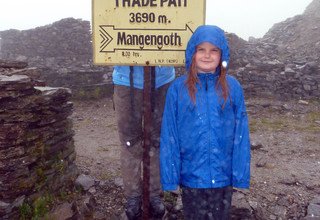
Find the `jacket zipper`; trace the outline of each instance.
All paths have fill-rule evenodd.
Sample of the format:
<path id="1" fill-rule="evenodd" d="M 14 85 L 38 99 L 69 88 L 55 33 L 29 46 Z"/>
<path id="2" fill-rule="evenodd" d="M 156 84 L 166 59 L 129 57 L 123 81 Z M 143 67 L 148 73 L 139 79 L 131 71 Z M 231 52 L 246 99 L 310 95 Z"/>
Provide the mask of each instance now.
<path id="1" fill-rule="evenodd" d="M 205 91 L 206 97 L 206 104 L 207 112 L 206 110 L 208 122 L 208 140 L 208 162 L 210 170 L 210 177 L 211 183 L 212 185 L 212 180 L 211 165 L 211 125 L 210 121 L 209 102 L 208 81 L 208 77 L 207 74 L 205 78 L 206 82 L 205 81 L 206 85 L 205 84 L 206 93 Z"/>
<path id="2" fill-rule="evenodd" d="M 208 76 L 206 74 L 205 79 L 205 89 L 207 92 L 208 88 Z"/>

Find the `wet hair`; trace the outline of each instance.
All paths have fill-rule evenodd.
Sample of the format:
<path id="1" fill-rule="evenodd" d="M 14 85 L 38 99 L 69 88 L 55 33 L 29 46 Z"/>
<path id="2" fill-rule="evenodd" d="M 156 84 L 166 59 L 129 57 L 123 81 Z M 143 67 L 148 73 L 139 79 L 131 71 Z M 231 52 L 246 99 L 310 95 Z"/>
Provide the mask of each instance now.
<path id="1" fill-rule="evenodd" d="M 196 93 L 197 91 L 196 84 L 199 83 L 199 79 L 197 74 L 198 74 L 195 61 L 195 55 L 193 55 L 191 64 L 190 69 L 189 69 L 187 78 L 186 83 L 188 89 L 189 95 L 191 99 L 194 104 L 196 103 Z M 221 70 L 219 76 L 219 77 L 215 86 L 216 90 L 221 98 L 223 98 L 223 103 L 222 108 L 224 108 L 226 102 L 229 95 L 229 89 L 228 84 L 226 78 L 227 69 L 222 66 L 222 62 L 221 61 L 218 68 Z"/>

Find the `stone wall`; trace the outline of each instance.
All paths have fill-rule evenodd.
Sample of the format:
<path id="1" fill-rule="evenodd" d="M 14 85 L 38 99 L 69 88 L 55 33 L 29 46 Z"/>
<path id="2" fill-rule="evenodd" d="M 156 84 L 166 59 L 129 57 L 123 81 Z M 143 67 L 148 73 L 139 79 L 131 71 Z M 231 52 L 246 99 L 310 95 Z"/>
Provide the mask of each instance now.
<path id="1" fill-rule="evenodd" d="M 49 25 L 28 30 L 22 31 L 12 29 L 10 30 L 0 32 L 1 40 L 1 59 L 23 61 L 27 62 L 29 66 L 38 67 L 43 67 L 53 69 L 58 69 L 65 68 L 68 70 L 78 70 L 90 66 L 92 58 L 90 22 L 71 18 L 67 18 Z"/>
<path id="2" fill-rule="evenodd" d="M 111 96 L 113 87 L 111 77 L 112 67 L 106 67 L 96 66 L 92 64 L 92 50 L 90 22 L 71 18 L 67 18 L 49 25 L 25 31 L 9 30 L 0 32 L 1 39 L 1 46 L 0 57 L 7 59 L 25 61 L 32 67 L 40 68 L 42 74 L 40 78 L 50 86 L 61 86 L 71 88 L 74 97 L 82 99 L 85 98 L 98 98 L 104 96 Z M 242 84 L 247 95 L 261 97 L 270 96 L 282 98 L 319 98 L 320 85 L 319 56 L 314 56 L 306 54 L 303 55 L 295 53 L 295 50 L 283 46 L 283 42 L 275 42 L 271 41 L 269 35 L 264 39 L 252 39 L 248 42 L 231 33 L 227 35 L 230 46 L 231 61 L 229 73 L 236 76 Z M 280 38 L 287 33 L 284 31 L 273 31 L 273 36 L 277 35 Z M 184 74 L 184 68 L 176 68 L 178 75 Z M 285 27 L 290 26 L 287 20 Z"/>
<path id="3" fill-rule="evenodd" d="M 76 156 L 73 138 L 72 122 L 69 117 L 72 112 L 72 103 L 69 101 L 71 96 L 70 90 L 63 88 L 41 87 L 35 87 L 34 85 L 37 80 L 29 78 L 27 74 L 34 75 L 35 71 L 19 69 L 27 75 L 14 75 L 19 71 L 12 67 L 8 64 L 0 66 L 0 184 L 0 219 L 19 219 L 19 208 L 22 204 L 31 202 L 43 195 L 48 194 L 55 194 L 61 192 L 69 186 L 72 186 L 74 180 L 78 174 L 78 170 L 75 164 L 75 160 Z"/>
<path id="4" fill-rule="evenodd" d="M 283 52 L 280 45 L 259 40 L 251 42 L 245 42 L 236 45 L 231 42 L 235 42 L 229 36 L 231 55 L 231 60 L 232 60 L 229 71 L 230 74 L 235 76 L 241 83 L 247 96 L 262 97 L 285 98 L 289 99 L 293 98 L 314 99 L 312 98 L 319 99 L 320 95 L 320 63 L 315 59 L 309 59 L 294 56 L 294 52 L 290 58 L 279 55 Z M 290 50 L 286 52 L 290 55 Z"/>
<path id="5" fill-rule="evenodd" d="M 269 97 L 281 99 L 319 99 L 320 95 L 320 72 L 317 66 L 315 68 L 314 63 L 308 63 L 301 65 L 284 66 L 283 64 L 267 64 L 267 63 L 260 66 L 250 66 L 238 69 L 238 71 L 234 74 L 241 83 L 247 97 Z M 278 65 L 278 70 L 274 67 Z M 266 68 L 271 70 L 266 72 Z M 264 71 L 260 71 L 262 67 Z"/>
<path id="6" fill-rule="evenodd" d="M 95 66 L 92 62 L 92 56 L 91 31 L 90 22 L 79 19 L 66 18 L 49 25 L 44 26 L 33 29 L 23 31 L 15 30 L 8 30 L 0 32 L 0 59 L 20 61 L 26 62 L 31 67 L 36 67 L 41 70 L 41 79 L 45 81 L 48 86 L 66 86 L 71 89 L 73 96 L 81 98 L 97 98 L 108 95 L 110 89 L 112 89 L 111 82 L 111 67 Z"/>
<path id="7" fill-rule="evenodd" d="M 245 93 L 246 97 L 270 97 L 278 99 L 319 99 L 320 95 L 320 66 L 318 62 L 310 60 L 294 58 L 292 59 L 282 59 L 283 57 L 279 56 L 280 49 L 279 45 L 260 41 L 247 42 L 239 38 L 233 34 L 227 34 L 228 39 L 230 46 L 230 57 L 229 74 L 235 76 L 241 83 Z M 185 74 L 185 69 L 183 68 L 176 68 L 178 75 Z"/>

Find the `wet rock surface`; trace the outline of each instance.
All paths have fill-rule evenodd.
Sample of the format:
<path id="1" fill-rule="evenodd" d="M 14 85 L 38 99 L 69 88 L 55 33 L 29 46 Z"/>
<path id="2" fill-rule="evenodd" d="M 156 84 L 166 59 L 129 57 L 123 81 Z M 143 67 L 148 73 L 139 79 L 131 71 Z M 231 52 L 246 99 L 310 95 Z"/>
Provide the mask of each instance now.
<path id="1" fill-rule="evenodd" d="M 233 200 L 232 219 L 302 219 L 306 216 L 316 216 L 316 210 L 319 204 L 317 199 L 320 192 L 320 153 L 319 149 L 320 143 L 320 126 L 316 122 L 320 117 L 320 108 L 319 101 L 310 101 L 298 100 L 282 101 L 270 99 L 248 98 L 247 103 L 251 131 L 252 153 L 252 173 L 250 190 L 235 190 Z M 122 191 L 122 182 L 120 170 L 119 150 L 120 146 L 117 134 L 117 129 L 113 107 L 112 99 L 104 99 L 97 102 L 75 102 L 72 118 L 74 122 L 75 136 L 75 142 L 77 154 L 76 162 L 81 172 L 92 177 L 96 183 L 92 188 L 86 191 L 85 195 L 89 195 L 95 200 L 96 204 L 90 215 L 97 219 L 125 219 L 123 207 L 125 203 Z M 178 196 L 164 194 L 168 213 L 166 219 L 183 219 L 181 211 L 174 208 L 177 203 Z"/>
<path id="2" fill-rule="evenodd" d="M 72 121 L 69 117 L 72 112 L 72 104 L 70 101 L 71 94 L 70 90 L 65 88 L 35 87 L 34 80 L 26 75 L 13 75 L 10 69 L 21 68 L 16 62 L 6 71 L 0 71 L 0 219 L 17 219 L 20 214 L 19 210 L 22 205 L 34 200 L 49 191 L 56 192 L 73 184 L 73 179 L 78 175 L 78 171 L 74 162 L 76 157 L 74 142 L 73 138 Z M 5 69 L 8 67 L 0 63 L 0 67 Z"/>

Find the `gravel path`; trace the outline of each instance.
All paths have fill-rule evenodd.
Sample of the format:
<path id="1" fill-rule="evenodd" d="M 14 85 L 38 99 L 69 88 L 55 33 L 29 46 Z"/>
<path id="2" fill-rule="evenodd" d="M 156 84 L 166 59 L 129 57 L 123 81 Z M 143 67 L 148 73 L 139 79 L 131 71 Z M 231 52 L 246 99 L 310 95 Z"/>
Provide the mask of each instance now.
<path id="1" fill-rule="evenodd" d="M 319 101 L 311 101 L 307 103 L 296 100 L 284 102 L 268 99 L 249 99 L 247 103 L 251 131 L 252 153 L 252 178 L 250 191 L 235 191 L 233 205 L 233 219 L 299 219 L 307 215 L 307 208 L 311 200 L 320 195 L 320 108 Z M 98 101 L 75 102 L 72 118 L 74 122 L 75 140 L 77 155 L 76 163 L 82 173 L 92 176 L 98 183 L 92 193 L 97 203 L 95 214 L 95 219 L 123 219 L 123 205 L 125 201 L 122 194 L 122 180 L 120 175 L 119 152 L 119 143 L 112 101 L 109 97 Z M 181 214 L 173 209 L 172 198 L 166 194 L 167 207 L 170 211 L 167 219 L 182 219 Z"/>

